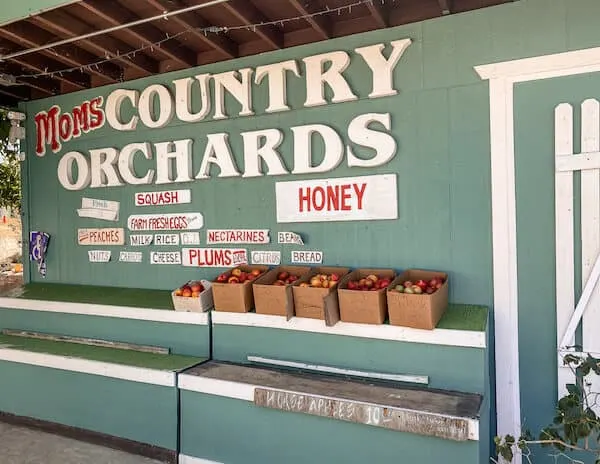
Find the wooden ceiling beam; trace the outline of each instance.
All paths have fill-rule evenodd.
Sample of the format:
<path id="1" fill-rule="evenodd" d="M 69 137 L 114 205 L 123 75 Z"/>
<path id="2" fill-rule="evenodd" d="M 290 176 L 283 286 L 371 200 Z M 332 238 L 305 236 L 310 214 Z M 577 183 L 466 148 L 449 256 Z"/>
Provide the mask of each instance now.
<path id="1" fill-rule="evenodd" d="M 167 59 L 173 60 L 187 67 L 195 66 L 196 58 L 195 53 L 181 45 L 177 45 L 170 42 L 165 42 L 158 46 L 154 44 L 166 38 L 165 34 L 157 28 L 149 24 L 142 24 L 131 28 L 125 28 L 119 31 L 128 35 L 141 46 L 152 47 L 157 52 Z M 121 5 L 117 1 L 108 2 L 104 0 L 83 0 L 76 4 L 83 7 L 92 14 L 97 16 L 112 26 L 116 26 L 137 20 L 138 18 L 132 12 Z"/>
<path id="2" fill-rule="evenodd" d="M 452 13 L 452 0 L 438 0 L 439 5 L 442 11 L 442 15 L 447 15 Z"/>
<path id="3" fill-rule="evenodd" d="M 248 0 L 232 0 L 218 5 L 230 14 L 234 16 L 245 25 L 250 25 L 266 23 L 270 21 Z M 262 26 L 258 26 L 251 31 L 256 33 L 259 37 L 270 45 L 273 49 L 281 49 L 284 45 L 284 38 L 283 33 L 272 24 Z"/>
<path id="4" fill-rule="evenodd" d="M 31 25 L 25 22 L 18 22 L 0 27 L 0 36 L 20 46 L 34 48 L 51 43 L 56 41 L 56 37 L 48 32 Z M 97 61 L 97 57 L 73 45 L 63 45 L 50 49 L 42 50 L 39 53 L 72 67 L 83 67 Z M 119 81 L 122 76 L 122 70 L 114 64 L 106 63 L 86 67 L 85 72 L 96 75 L 109 84 Z"/>
<path id="5" fill-rule="evenodd" d="M 384 8 L 384 5 L 378 2 L 378 0 L 374 0 L 371 2 L 367 2 L 366 5 L 372 16 L 376 22 L 379 28 L 388 28 L 388 17 L 387 13 Z M 446 0 L 439 0 L 440 2 Z"/>
<path id="6" fill-rule="evenodd" d="M 17 86 L 7 86 L 7 87 L 0 85 L 0 94 L 6 96 L 16 99 L 18 101 L 25 101 L 31 99 L 30 89 Z"/>
<path id="7" fill-rule="evenodd" d="M 150 75 L 158 73 L 159 69 L 157 62 L 146 55 L 138 53 L 133 56 L 122 56 L 133 51 L 131 47 L 123 42 L 113 38 L 108 35 L 97 36 L 92 39 L 86 39 L 78 41 L 81 47 L 96 55 L 98 57 L 107 58 L 111 58 L 125 66 L 134 68 L 144 74 Z M 80 36 L 89 32 L 94 28 L 75 17 L 66 13 L 62 9 L 57 9 L 29 18 L 29 21 L 46 30 L 55 34 L 61 38 L 70 38 Z"/>
<path id="8" fill-rule="evenodd" d="M 306 20 L 314 30 L 318 32 L 322 39 L 328 40 L 331 36 L 331 24 L 328 18 L 323 15 L 309 16 L 314 13 L 314 9 L 310 7 L 310 4 L 304 0 L 288 0 L 291 4 L 301 15 L 306 16 Z"/>
<path id="9" fill-rule="evenodd" d="M 211 47 L 217 50 L 229 59 L 238 57 L 238 45 L 227 37 L 213 33 L 205 33 L 200 30 L 212 26 L 195 13 L 189 13 L 185 15 L 176 15 L 169 17 L 168 21 L 172 22 L 182 29 L 190 29 L 190 35 Z M 150 5 L 160 12 L 186 8 L 186 5 L 179 0 L 144 0 Z"/>
<path id="10" fill-rule="evenodd" d="M 48 95 L 56 95 L 59 90 L 59 86 L 56 81 L 48 77 L 20 77 L 16 80 L 19 84 L 24 85 L 42 92 Z M 22 76 L 24 73 L 22 67 L 6 62 L 2 62 L 0 65 L 0 72 L 6 74 L 13 76 Z"/>

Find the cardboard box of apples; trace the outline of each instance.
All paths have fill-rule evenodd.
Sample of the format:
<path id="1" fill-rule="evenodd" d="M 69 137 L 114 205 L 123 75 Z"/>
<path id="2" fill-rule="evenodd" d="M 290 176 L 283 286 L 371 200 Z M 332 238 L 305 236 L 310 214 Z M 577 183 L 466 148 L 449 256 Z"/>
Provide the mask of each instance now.
<path id="1" fill-rule="evenodd" d="M 288 320 L 294 316 L 294 306 L 292 286 L 304 276 L 311 271 L 311 267 L 293 266 L 279 266 L 269 271 L 259 279 L 253 283 L 253 289 L 256 313 L 261 314 L 285 316 Z"/>
<path id="2" fill-rule="evenodd" d="M 338 293 L 340 312 L 340 319 L 345 322 L 372 324 L 383 324 L 387 316 L 387 299 L 386 292 L 396 275 L 395 270 L 385 269 L 357 269 L 348 274 L 339 285 Z"/>
<path id="3" fill-rule="evenodd" d="M 212 285 L 214 304 L 214 311 L 239 312 L 249 312 L 254 306 L 254 301 L 252 283 L 265 273 L 268 269 L 268 266 L 252 265 L 254 266 L 241 265 L 219 275 Z"/>
<path id="4" fill-rule="evenodd" d="M 391 284 L 387 292 L 389 320 L 391 325 L 433 330 L 441 318 L 448 305 L 448 275 L 445 273 L 420 270 L 407 270 L 397 277 Z"/>
<path id="5" fill-rule="evenodd" d="M 201 280 L 197 281 L 189 281 L 180 287 L 174 290 L 171 294 L 175 311 L 204 312 L 212 308 L 213 304 L 212 286 L 210 282 L 205 280 Z"/>
<path id="6" fill-rule="evenodd" d="M 332 326 L 340 320 L 339 311 L 337 287 L 339 283 L 349 272 L 349 268 L 337 267 L 318 267 L 313 269 L 292 285 L 295 316 L 301 317 L 325 320 L 327 326 Z"/>

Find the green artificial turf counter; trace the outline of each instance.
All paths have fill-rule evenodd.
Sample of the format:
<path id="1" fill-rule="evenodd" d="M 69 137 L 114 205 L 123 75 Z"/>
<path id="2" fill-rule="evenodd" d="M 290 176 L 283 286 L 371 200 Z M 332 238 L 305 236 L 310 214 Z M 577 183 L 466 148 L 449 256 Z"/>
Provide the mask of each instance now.
<path id="1" fill-rule="evenodd" d="M 119 306 L 158 309 L 173 310 L 171 291 L 165 290 L 137 289 L 61 284 L 32 283 L 4 292 L 0 296 L 7 297 L 40 300 Z"/>
<path id="2" fill-rule="evenodd" d="M 190 367 L 206 360 L 205 358 L 171 354 L 157 354 L 130 350 L 93 346 L 73 343 L 44 340 L 23 337 L 0 335 L 0 348 L 4 348 L 76 358 L 151 369 L 171 371 L 178 371 Z"/>
<path id="3" fill-rule="evenodd" d="M 468 305 L 460 304 L 450 304 L 446 311 L 439 322 L 436 328 L 441 329 L 447 329 L 484 332 L 487 326 L 488 310 L 485 306 Z"/>

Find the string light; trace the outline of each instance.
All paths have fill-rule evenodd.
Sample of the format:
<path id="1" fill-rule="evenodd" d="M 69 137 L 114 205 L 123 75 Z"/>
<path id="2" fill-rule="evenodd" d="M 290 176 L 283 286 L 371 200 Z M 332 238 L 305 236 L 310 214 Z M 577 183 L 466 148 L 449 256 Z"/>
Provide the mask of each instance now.
<path id="1" fill-rule="evenodd" d="M 130 59 L 139 53 L 149 49 L 154 53 L 154 47 L 159 47 L 167 41 L 176 39 L 186 34 L 193 32 L 199 32 L 205 35 L 212 34 L 226 33 L 230 31 L 241 30 L 246 30 L 255 32 L 257 28 L 276 25 L 282 27 L 287 23 L 294 21 L 303 20 L 334 13 L 340 15 L 345 12 L 351 12 L 352 8 L 367 4 L 373 4 L 373 0 L 358 0 L 350 4 L 334 8 L 327 7 L 323 10 L 298 16 L 259 23 L 236 26 L 211 26 L 199 28 L 190 27 L 172 35 L 166 33 L 166 37 L 158 41 L 140 47 L 123 54 L 117 53 L 117 57 L 111 57 L 109 52 L 106 53 L 105 58 L 89 64 L 53 71 L 48 71 L 46 67 L 43 72 L 35 74 L 24 74 L 15 76 L 16 79 L 23 78 L 50 77 L 61 76 L 67 73 L 88 70 L 94 65 L 97 70 L 99 65 L 118 59 L 126 58 Z M 385 0 L 381 0 L 382 4 Z"/>

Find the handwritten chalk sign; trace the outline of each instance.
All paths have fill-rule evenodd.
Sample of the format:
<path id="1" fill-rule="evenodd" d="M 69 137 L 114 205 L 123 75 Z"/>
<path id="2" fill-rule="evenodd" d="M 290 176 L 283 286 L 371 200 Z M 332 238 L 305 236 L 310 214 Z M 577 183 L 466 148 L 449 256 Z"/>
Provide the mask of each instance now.
<path id="1" fill-rule="evenodd" d="M 230 248 L 183 248 L 182 253 L 183 265 L 190 267 L 231 267 L 244 264 L 248 264 L 248 255 L 246 249 Z"/>
<path id="2" fill-rule="evenodd" d="M 120 228 L 107 228 L 91 229 L 88 228 L 84 229 L 78 229 L 78 245 L 124 245 L 124 229 Z"/>
<path id="3" fill-rule="evenodd" d="M 269 230 L 253 229 L 225 229 L 223 230 L 207 230 L 207 244 L 268 244 L 270 241 Z"/>
<path id="4" fill-rule="evenodd" d="M 150 245 L 153 241 L 154 237 L 152 234 L 133 234 L 129 236 L 131 246 L 146 246 Z"/>
<path id="5" fill-rule="evenodd" d="M 150 263 L 155 264 L 174 265 L 181 264 L 181 254 L 179 251 L 175 252 L 164 252 L 152 251 L 150 254 Z"/>
<path id="6" fill-rule="evenodd" d="M 323 260 L 323 251 L 291 251 L 291 262 L 294 264 L 322 264 Z"/>
<path id="7" fill-rule="evenodd" d="M 254 402 L 257 406 L 330 418 L 343 421 L 357 423 L 404 432 L 414 433 L 458 441 L 465 441 L 469 439 L 469 423 L 467 419 L 419 411 L 320 396 L 281 390 L 254 388 Z"/>
<path id="8" fill-rule="evenodd" d="M 88 253 L 88 258 L 89 262 L 98 263 L 105 263 L 110 261 L 111 257 L 111 251 L 107 250 L 89 250 Z"/>
<path id="9" fill-rule="evenodd" d="M 155 214 L 135 215 L 129 216 L 127 225 L 130 231 L 158 231 L 181 230 L 195 230 L 203 228 L 203 217 L 201 213 L 190 213 Z"/>
<path id="10" fill-rule="evenodd" d="M 141 263 L 143 259 L 143 253 L 141 252 L 121 251 L 119 255 L 119 260 L 120 262 Z"/>
<path id="11" fill-rule="evenodd" d="M 292 232 L 278 232 L 278 244 L 287 244 L 304 245 L 304 242 L 302 238 L 299 234 Z"/>
<path id="12" fill-rule="evenodd" d="M 181 240 L 181 244 L 184 246 L 195 245 L 199 245 L 200 243 L 200 233 L 198 232 L 181 232 L 180 235 Z"/>
<path id="13" fill-rule="evenodd" d="M 280 182 L 276 182 L 276 211 L 278 223 L 346 221 L 379 220 L 398 219 L 397 179 L 395 174 L 385 174 L 369 176 Z"/>
<path id="14" fill-rule="evenodd" d="M 252 264 L 257 265 L 280 265 L 281 261 L 281 252 L 277 251 L 251 251 L 251 258 Z"/>
<path id="15" fill-rule="evenodd" d="M 155 234 L 153 242 L 155 246 L 174 246 L 179 245 L 179 234 Z"/>
<path id="16" fill-rule="evenodd" d="M 83 197 L 82 200 L 81 208 L 77 210 L 78 216 L 82 218 L 91 218 L 112 221 L 117 221 L 119 216 L 120 203 L 116 201 L 111 201 L 87 198 Z"/>
<path id="17" fill-rule="evenodd" d="M 191 202 L 191 190 L 188 189 L 184 190 L 176 190 L 152 192 L 139 192 L 134 195 L 135 206 L 165 206 L 177 204 L 186 204 Z"/>

